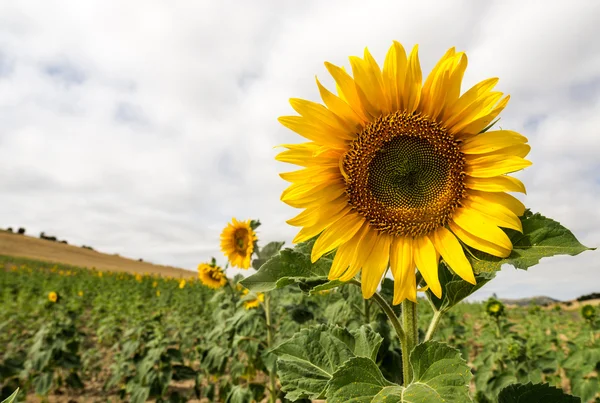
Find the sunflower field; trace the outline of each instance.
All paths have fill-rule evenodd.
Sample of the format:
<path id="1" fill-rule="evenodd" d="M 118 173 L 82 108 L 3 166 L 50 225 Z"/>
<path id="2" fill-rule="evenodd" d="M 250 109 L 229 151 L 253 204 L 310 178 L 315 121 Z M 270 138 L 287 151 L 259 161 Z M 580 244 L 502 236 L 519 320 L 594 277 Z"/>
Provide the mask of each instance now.
<path id="1" fill-rule="evenodd" d="M 505 264 L 526 271 L 545 258 L 594 250 L 581 244 L 572 232 L 554 220 L 527 208 L 525 203 L 511 193 L 526 194 L 525 184 L 513 174 L 532 165 L 526 158 L 531 148 L 525 135 L 495 126 L 510 97 L 494 89 L 499 79 L 485 79 L 464 92 L 460 90 L 467 65 L 467 56 L 451 47 L 424 79 L 416 45 L 408 53 L 399 42 L 393 42 L 381 68 L 366 48 L 363 57 L 350 57 L 351 71 L 325 62 L 336 86 L 333 93 L 316 80 L 322 103 L 293 98 L 289 101 L 297 115 L 279 117 L 280 124 L 302 136 L 304 143 L 286 144 L 275 159 L 299 168 L 279 175 L 290 184 L 280 199 L 301 212 L 286 223 L 299 228 L 292 247 L 260 239 L 258 220 L 232 220 L 221 233 L 222 266 L 216 258 L 199 265 L 197 279 L 174 279 L 98 271 L 9 258 L 1 260 L 0 295 L 0 382 L 2 396 L 13 402 L 28 397 L 51 401 L 124 401 L 307 402 L 311 401 L 393 403 L 481 402 L 514 403 L 593 402 L 599 400 L 600 338 L 597 309 L 590 304 L 576 310 L 507 307 L 493 298 L 482 305 L 463 301 L 492 280 Z M 249 275 L 229 276 L 228 268 L 254 269 Z"/>

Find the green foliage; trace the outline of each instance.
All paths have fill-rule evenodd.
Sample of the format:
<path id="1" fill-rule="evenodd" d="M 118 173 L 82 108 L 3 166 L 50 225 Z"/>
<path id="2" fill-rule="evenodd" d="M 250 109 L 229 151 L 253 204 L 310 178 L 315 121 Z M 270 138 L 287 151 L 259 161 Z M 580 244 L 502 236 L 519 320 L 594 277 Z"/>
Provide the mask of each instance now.
<path id="1" fill-rule="evenodd" d="M 17 388 L 11 395 L 1 402 L 4 403 L 13 403 L 18 395 L 19 389 Z"/>
<path id="2" fill-rule="evenodd" d="M 509 385 L 501 391 L 498 397 L 498 403 L 575 403 L 581 402 L 581 399 L 566 394 L 561 390 L 557 388 L 551 387 L 547 384 L 535 384 L 529 383 L 527 384 L 521 384 Z"/>
<path id="3" fill-rule="evenodd" d="M 500 270 L 503 264 L 510 264 L 516 268 L 525 270 L 539 263 L 542 258 L 558 255 L 577 255 L 583 251 L 595 249 L 583 246 L 570 231 L 559 223 L 538 213 L 533 214 L 528 209 L 521 218 L 523 233 L 514 230 L 504 229 L 513 244 L 513 250 L 507 258 L 497 258 L 479 251 L 472 251 L 470 259 L 476 273 L 487 272 L 494 272 Z"/>
<path id="4" fill-rule="evenodd" d="M 460 352 L 442 343 L 434 342 L 427 342 L 417 346 L 411 354 L 410 362 L 414 372 L 414 380 L 405 387 L 389 382 L 384 378 L 376 364 L 370 359 L 358 357 L 347 361 L 335 372 L 328 386 L 327 393 L 328 403 L 339 403 L 351 401 L 376 402 L 413 402 L 434 403 L 446 401 L 464 402 L 469 401 L 468 386 L 471 376 L 470 371 L 464 360 L 460 356 Z"/>
<path id="5" fill-rule="evenodd" d="M 337 326 L 320 325 L 301 330 L 290 339 L 271 351 L 278 356 L 277 364 L 283 392 L 286 392 L 286 398 L 293 401 L 303 398 L 315 399 L 323 397 L 328 383 L 336 369 L 349 359 L 353 357 L 366 357 L 374 361 L 383 338 L 366 325 L 352 332 Z"/>
<path id="6" fill-rule="evenodd" d="M 260 266 L 258 272 L 248 277 L 241 281 L 242 285 L 252 291 L 257 292 L 265 292 L 292 284 L 297 283 L 318 282 L 315 286 L 322 284 L 327 281 L 327 276 L 332 263 L 332 258 L 327 256 L 323 257 L 313 264 L 310 257 L 314 241 L 314 239 L 296 245 L 293 249 L 287 248 L 282 250 Z"/>

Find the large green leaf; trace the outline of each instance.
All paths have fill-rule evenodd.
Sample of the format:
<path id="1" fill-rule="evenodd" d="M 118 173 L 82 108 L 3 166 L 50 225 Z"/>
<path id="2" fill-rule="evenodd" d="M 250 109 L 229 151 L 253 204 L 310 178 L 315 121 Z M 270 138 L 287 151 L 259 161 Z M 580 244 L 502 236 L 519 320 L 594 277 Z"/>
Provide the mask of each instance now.
<path id="1" fill-rule="evenodd" d="M 321 257 L 318 261 L 313 264 L 310 257 L 314 241 L 314 239 L 297 245 L 293 249 L 287 248 L 282 250 L 271 258 L 261 266 L 258 272 L 248 277 L 241 281 L 242 285 L 252 291 L 257 292 L 263 292 L 270 291 L 276 288 L 280 288 L 293 283 L 320 280 L 326 280 L 330 268 L 332 263 L 332 258 L 327 256 Z"/>
<path id="2" fill-rule="evenodd" d="M 595 249 L 586 247 L 578 241 L 572 232 L 557 222 L 538 213 L 534 214 L 527 210 L 521 218 L 523 233 L 513 230 L 505 229 L 513 245 L 513 250 L 507 258 L 498 258 L 479 251 L 472 251 L 471 262 L 476 273 L 498 271 L 503 264 L 509 264 L 519 269 L 527 269 L 539 263 L 540 259 L 557 255 L 576 255 L 584 251 Z"/>
<path id="3" fill-rule="evenodd" d="M 258 251 L 257 255 L 258 257 L 252 261 L 252 267 L 257 270 L 272 257 L 278 253 L 284 244 L 284 242 L 270 242 Z"/>
<path id="4" fill-rule="evenodd" d="M 302 330 L 294 335 L 291 339 L 283 343 L 271 351 L 278 356 L 277 364 L 278 372 L 282 385 L 282 389 L 286 394 L 286 398 L 293 401 L 303 398 L 315 399 L 323 397 L 327 384 L 336 370 L 346 361 L 357 356 L 372 359 L 376 356 L 380 345 L 383 339 L 369 327 L 364 326 L 351 332 L 345 329 L 335 326 L 319 325 Z"/>
<path id="5" fill-rule="evenodd" d="M 463 280 L 457 275 L 449 270 L 444 263 L 440 263 L 439 270 L 439 277 L 442 288 L 442 298 L 438 299 L 429 289 L 426 294 L 438 311 L 447 311 L 482 287 L 495 277 L 495 273 L 480 273 L 475 276 L 476 282 L 475 286 Z"/>
<path id="6" fill-rule="evenodd" d="M 410 361 L 414 375 L 413 381 L 406 387 L 394 384 L 385 379 L 374 361 L 359 357 L 348 360 L 339 370 L 335 372 L 328 386 L 326 394 L 329 403 L 355 402 L 388 403 L 417 403 L 470 402 L 468 385 L 472 375 L 466 363 L 460 356 L 460 352 L 442 343 L 430 341 L 419 345 L 411 352 Z"/>
<path id="7" fill-rule="evenodd" d="M 580 403 L 582 399 L 566 394 L 560 389 L 552 387 L 547 384 L 536 384 L 528 383 L 526 384 L 516 384 L 505 387 L 500 393 L 498 397 L 498 403 Z"/>

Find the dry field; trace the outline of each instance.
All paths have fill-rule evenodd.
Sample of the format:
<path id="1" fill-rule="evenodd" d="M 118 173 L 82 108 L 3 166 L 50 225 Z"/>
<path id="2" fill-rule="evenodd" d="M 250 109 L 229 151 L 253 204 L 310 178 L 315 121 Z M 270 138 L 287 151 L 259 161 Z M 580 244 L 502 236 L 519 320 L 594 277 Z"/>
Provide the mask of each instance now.
<path id="1" fill-rule="evenodd" d="M 0 255 L 26 258 L 81 267 L 94 268 L 104 271 L 125 272 L 137 274 L 159 274 L 163 276 L 170 276 L 176 278 L 187 278 L 196 276 L 195 272 L 174 267 L 158 265 L 99 252 L 79 247 L 8 232 L 0 231 Z"/>

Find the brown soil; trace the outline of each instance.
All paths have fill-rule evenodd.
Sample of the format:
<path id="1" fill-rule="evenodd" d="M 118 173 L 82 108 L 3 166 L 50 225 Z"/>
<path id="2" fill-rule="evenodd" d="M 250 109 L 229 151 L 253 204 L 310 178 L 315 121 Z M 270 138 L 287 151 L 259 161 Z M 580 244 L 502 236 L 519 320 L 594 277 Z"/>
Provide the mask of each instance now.
<path id="1" fill-rule="evenodd" d="M 124 272 L 146 274 L 157 274 L 179 278 L 196 277 L 196 272 L 173 267 L 152 264 L 115 255 L 111 255 L 75 246 L 7 232 L 0 230 L 0 255 L 19 257 L 40 260 L 44 261 L 81 267 L 94 268 L 105 271 Z"/>

